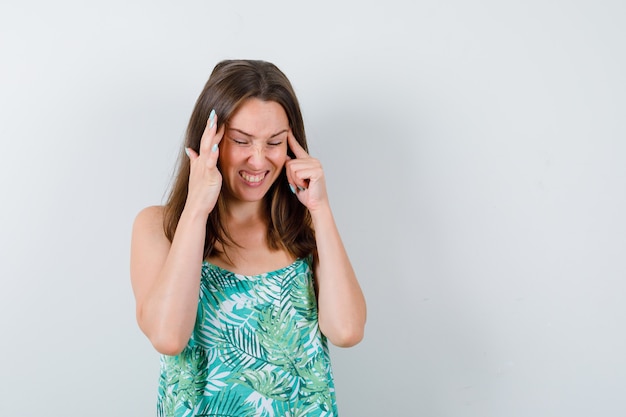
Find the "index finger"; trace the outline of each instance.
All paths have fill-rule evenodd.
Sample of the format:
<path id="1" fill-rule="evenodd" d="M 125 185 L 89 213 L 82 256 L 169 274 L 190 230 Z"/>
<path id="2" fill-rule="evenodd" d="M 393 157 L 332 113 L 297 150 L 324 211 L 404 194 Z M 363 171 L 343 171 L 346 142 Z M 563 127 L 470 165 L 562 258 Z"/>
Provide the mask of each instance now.
<path id="1" fill-rule="evenodd" d="M 289 129 L 287 139 L 288 137 L 288 143 L 290 148 L 294 154 L 296 158 L 305 158 L 309 157 L 309 155 L 306 151 L 299 143 L 293 134 L 291 130 L 290 131 Z"/>
<path id="2" fill-rule="evenodd" d="M 217 116 L 212 110 L 212 116 L 207 120 L 207 124 L 201 138 L 200 144 L 199 155 L 204 153 L 209 154 L 212 148 L 215 144 L 219 144 L 221 137 L 217 131 Z M 220 127 L 220 131 L 222 130 Z"/>

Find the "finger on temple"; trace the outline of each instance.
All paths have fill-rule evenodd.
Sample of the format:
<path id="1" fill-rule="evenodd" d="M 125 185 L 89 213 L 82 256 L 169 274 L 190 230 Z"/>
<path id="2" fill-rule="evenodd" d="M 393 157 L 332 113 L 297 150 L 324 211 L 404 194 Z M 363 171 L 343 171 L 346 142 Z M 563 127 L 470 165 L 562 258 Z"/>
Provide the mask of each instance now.
<path id="1" fill-rule="evenodd" d="M 212 142 L 211 147 L 207 152 L 208 160 L 210 165 L 216 164 L 219 156 L 219 144 L 223 138 L 224 130 L 223 125 L 216 133 L 214 137 Z"/>
<path id="2" fill-rule="evenodd" d="M 215 133 L 217 129 L 217 115 L 215 115 L 213 120 L 213 124 L 211 126 L 211 119 L 207 120 L 207 123 L 201 139 L 200 146 L 200 154 L 210 153 L 212 147 L 215 141 Z"/>
<path id="3" fill-rule="evenodd" d="M 297 140 L 293 134 L 291 130 L 288 133 L 288 143 L 290 148 L 296 157 L 297 158 L 304 158 L 309 156 L 305 149 L 299 144 Z"/>

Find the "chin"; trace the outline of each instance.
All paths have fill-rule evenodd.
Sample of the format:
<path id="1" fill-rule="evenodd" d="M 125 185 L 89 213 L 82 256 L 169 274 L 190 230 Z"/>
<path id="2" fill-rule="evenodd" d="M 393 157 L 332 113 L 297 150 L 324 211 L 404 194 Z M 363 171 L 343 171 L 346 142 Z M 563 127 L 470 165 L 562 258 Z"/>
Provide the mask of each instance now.
<path id="1" fill-rule="evenodd" d="M 263 186 L 263 189 L 253 190 L 247 190 L 243 192 L 239 192 L 231 194 L 231 197 L 237 200 L 251 203 L 254 202 L 262 201 L 268 193 L 269 189 L 265 189 Z"/>

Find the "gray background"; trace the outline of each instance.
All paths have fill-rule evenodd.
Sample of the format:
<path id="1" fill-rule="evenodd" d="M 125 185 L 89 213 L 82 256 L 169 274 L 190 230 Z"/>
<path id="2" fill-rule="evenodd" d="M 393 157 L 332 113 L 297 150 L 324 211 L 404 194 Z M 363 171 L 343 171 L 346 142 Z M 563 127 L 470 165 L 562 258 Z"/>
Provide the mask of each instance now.
<path id="1" fill-rule="evenodd" d="M 143 206 L 161 203 L 192 106 L 214 64 L 225 58 L 260 58 L 275 62 L 290 77 L 300 98 L 313 154 L 324 162 L 335 216 L 367 297 L 369 314 L 365 340 L 354 349 L 332 349 L 341 416 L 485 416 L 626 416 L 626 305 L 626 192 L 625 136 L 626 92 L 626 7 L 622 1 L 369 1 L 262 2 L 156 1 L 3 1 L 0 7 L 0 171 L 2 179 L 0 229 L 0 416 L 154 416 L 159 357 L 136 326 L 128 269 L 131 222 Z"/>

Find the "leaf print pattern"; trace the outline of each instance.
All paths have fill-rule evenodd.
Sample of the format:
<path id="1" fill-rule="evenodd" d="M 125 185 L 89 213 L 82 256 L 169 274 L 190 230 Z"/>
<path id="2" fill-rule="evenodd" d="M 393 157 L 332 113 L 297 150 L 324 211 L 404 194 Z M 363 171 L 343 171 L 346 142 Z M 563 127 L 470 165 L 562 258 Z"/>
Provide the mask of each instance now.
<path id="1" fill-rule="evenodd" d="M 162 355 L 157 407 L 158 417 L 336 417 L 337 413 L 333 379 L 326 339 L 319 331 L 315 295 L 312 281 L 311 256 L 276 271 L 253 276 L 244 276 L 227 271 L 207 262 L 203 262 L 198 312 L 194 330 L 187 347 L 177 356 Z"/>

